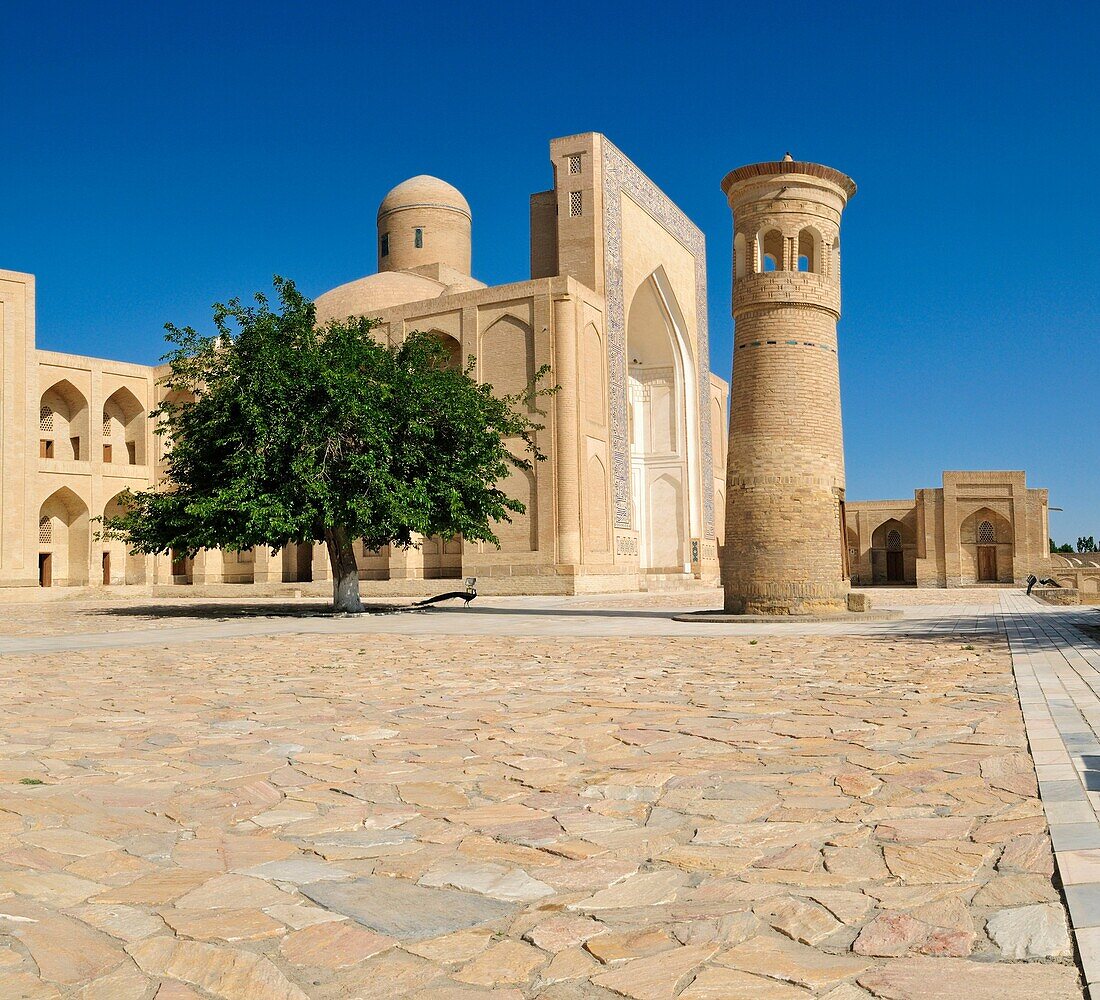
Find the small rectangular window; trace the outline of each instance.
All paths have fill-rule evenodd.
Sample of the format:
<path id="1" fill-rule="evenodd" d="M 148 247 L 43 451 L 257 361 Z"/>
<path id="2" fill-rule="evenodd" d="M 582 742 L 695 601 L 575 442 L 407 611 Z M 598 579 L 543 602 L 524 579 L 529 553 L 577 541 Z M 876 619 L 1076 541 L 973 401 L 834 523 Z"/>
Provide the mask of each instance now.
<path id="1" fill-rule="evenodd" d="M 389 233 L 381 235 L 381 240 L 380 254 L 383 258 L 389 255 Z"/>
<path id="2" fill-rule="evenodd" d="M 103 463 L 112 463 L 112 454 L 113 450 L 111 444 L 103 444 Z"/>
<path id="3" fill-rule="evenodd" d="M 40 457 L 50 459 L 54 458 L 54 440 L 44 439 L 40 441 Z"/>
<path id="4" fill-rule="evenodd" d="M 582 197 L 582 192 L 578 191 L 574 191 L 569 193 L 569 213 L 570 217 L 578 217 L 582 215 L 582 208 L 583 204 Z"/>
<path id="5" fill-rule="evenodd" d="M 581 154 L 575 154 L 568 157 L 569 171 L 570 174 L 581 174 Z"/>
<path id="6" fill-rule="evenodd" d="M 416 228 L 414 231 L 414 242 L 415 248 L 423 248 L 424 243 L 423 230 L 422 228 Z"/>

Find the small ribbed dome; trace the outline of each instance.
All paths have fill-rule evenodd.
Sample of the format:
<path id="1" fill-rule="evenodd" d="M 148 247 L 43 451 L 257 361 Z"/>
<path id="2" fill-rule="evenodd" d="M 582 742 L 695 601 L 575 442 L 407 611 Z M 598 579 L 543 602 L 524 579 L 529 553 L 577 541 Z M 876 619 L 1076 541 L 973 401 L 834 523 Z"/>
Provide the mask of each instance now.
<path id="1" fill-rule="evenodd" d="M 471 214 L 469 204 L 459 190 L 447 182 L 430 175 L 418 175 L 404 181 L 393 188 L 382 201 L 378 210 L 378 217 L 394 211 L 412 208 L 435 208 L 456 210 L 469 218 Z"/>

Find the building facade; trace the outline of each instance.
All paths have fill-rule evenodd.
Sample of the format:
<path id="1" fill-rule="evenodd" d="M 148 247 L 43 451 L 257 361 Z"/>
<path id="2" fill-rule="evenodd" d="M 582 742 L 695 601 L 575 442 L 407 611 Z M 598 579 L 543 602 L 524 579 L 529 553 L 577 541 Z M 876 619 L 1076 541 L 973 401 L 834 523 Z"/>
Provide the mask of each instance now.
<path id="1" fill-rule="evenodd" d="M 847 504 L 846 528 L 853 585 L 914 585 L 920 587 L 948 587 L 1023 583 L 1030 573 L 1043 578 L 1052 574 L 1052 559 L 1049 549 L 1049 514 L 1047 489 L 1028 488 L 1024 471 L 945 471 L 940 487 L 916 489 L 912 500 L 857 501 Z"/>
<path id="2" fill-rule="evenodd" d="M 499 526 L 500 546 L 430 538 L 412 550 L 359 551 L 361 579 L 387 583 L 474 575 L 487 591 L 556 594 L 716 583 L 724 506 L 728 385 L 709 371 L 705 243 L 701 232 L 651 180 L 601 134 L 587 133 L 550 142 L 553 186 L 530 197 L 530 279 L 490 288 L 472 276 L 472 214 L 462 194 L 441 180 L 421 175 L 398 185 L 382 200 L 377 217 L 377 272 L 317 296 L 318 320 L 370 315 L 379 321 L 377 335 L 397 343 L 414 329 L 438 336 L 458 365 L 473 355 L 476 377 L 506 394 L 522 389 L 541 365 L 549 364 L 560 391 L 551 402 L 538 443 L 548 459 L 529 472 L 515 470 L 503 488 L 526 505 L 527 513 Z M 293 551 L 201 552 L 194 558 L 131 556 L 120 543 L 97 540 L 95 519 L 112 511 L 122 490 L 148 488 L 163 477 L 163 453 L 148 414 L 163 398 L 166 369 L 37 350 L 34 276 L 0 270 L 0 490 L 0 587 L 226 584 L 324 585 L 330 578 L 324 546 L 297 546 Z"/>

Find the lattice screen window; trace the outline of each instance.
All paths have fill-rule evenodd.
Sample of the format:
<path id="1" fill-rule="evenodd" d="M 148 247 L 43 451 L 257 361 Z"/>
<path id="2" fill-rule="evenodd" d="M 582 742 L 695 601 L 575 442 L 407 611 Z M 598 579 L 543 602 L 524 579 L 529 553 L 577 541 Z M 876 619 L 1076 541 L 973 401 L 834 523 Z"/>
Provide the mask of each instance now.
<path id="1" fill-rule="evenodd" d="M 104 414 L 102 425 L 102 432 L 103 436 L 108 438 L 112 436 L 112 422 L 110 417 Z"/>
<path id="2" fill-rule="evenodd" d="M 50 407 L 46 406 L 40 407 L 40 430 L 51 432 L 54 430 L 54 413 Z"/>
<path id="3" fill-rule="evenodd" d="M 886 544 L 887 551 L 898 552 L 902 551 L 902 541 L 900 532 L 895 528 L 888 533 Z"/>
<path id="4" fill-rule="evenodd" d="M 568 157 L 569 173 L 572 174 L 581 174 L 581 154 L 575 154 Z"/>
<path id="5" fill-rule="evenodd" d="M 48 517 L 41 517 L 39 523 L 39 539 L 40 543 L 49 544 L 52 542 L 52 519 Z"/>
<path id="6" fill-rule="evenodd" d="M 991 522 L 986 520 L 981 522 L 978 529 L 978 544 L 995 544 L 996 540 L 994 527 Z"/>
<path id="7" fill-rule="evenodd" d="M 582 192 L 578 191 L 574 191 L 569 193 L 569 213 L 570 217 L 578 217 L 582 215 L 583 201 Z"/>

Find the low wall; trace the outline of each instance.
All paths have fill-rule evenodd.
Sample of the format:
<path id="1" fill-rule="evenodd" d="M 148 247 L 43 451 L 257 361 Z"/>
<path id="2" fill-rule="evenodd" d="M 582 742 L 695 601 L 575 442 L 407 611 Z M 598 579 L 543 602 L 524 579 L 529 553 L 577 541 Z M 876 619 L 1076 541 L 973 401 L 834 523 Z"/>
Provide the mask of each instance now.
<path id="1" fill-rule="evenodd" d="M 1065 606 L 1080 605 L 1081 601 L 1079 591 L 1075 588 L 1036 587 L 1032 591 L 1032 597 L 1047 604 Z"/>

